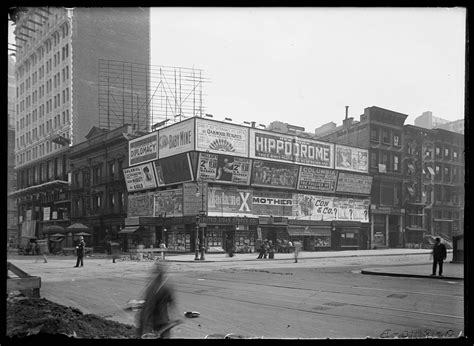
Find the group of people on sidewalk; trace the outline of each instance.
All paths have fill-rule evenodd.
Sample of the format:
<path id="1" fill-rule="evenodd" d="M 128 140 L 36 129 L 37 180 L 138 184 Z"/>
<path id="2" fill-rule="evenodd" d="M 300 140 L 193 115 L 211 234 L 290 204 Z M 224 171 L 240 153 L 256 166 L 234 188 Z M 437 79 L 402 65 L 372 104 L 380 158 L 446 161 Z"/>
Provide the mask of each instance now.
<path id="1" fill-rule="evenodd" d="M 257 258 L 258 259 L 267 259 L 267 257 L 270 259 L 274 259 L 275 247 L 272 241 L 273 240 L 268 240 L 266 239 L 261 242 L 259 249 L 259 254 Z"/>

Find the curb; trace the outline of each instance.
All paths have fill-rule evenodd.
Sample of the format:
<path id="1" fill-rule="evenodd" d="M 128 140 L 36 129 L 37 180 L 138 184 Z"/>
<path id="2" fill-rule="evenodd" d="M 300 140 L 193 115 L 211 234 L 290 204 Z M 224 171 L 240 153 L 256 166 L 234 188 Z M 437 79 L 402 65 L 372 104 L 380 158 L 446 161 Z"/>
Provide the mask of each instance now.
<path id="1" fill-rule="evenodd" d="M 426 278 L 432 279 L 445 280 L 458 280 L 463 282 L 464 278 L 455 277 L 443 276 L 444 277 L 426 275 L 416 274 L 403 274 L 399 273 L 381 272 L 374 271 L 368 270 L 361 270 L 361 274 L 374 275 L 386 276 L 405 277 Z"/>

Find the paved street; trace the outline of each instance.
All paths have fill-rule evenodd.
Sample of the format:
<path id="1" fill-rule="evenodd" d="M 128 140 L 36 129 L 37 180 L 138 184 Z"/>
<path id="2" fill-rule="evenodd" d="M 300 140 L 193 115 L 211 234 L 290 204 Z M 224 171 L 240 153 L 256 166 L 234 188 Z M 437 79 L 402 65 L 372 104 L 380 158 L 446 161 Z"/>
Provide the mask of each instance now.
<path id="1" fill-rule="evenodd" d="M 214 333 L 224 334 L 231 333 L 264 338 L 321 338 L 408 337 L 424 337 L 428 333 L 434 336 L 458 336 L 464 328 L 464 285 L 462 280 L 455 280 L 461 267 L 446 262 L 446 278 L 435 280 L 428 277 L 411 277 L 364 275 L 360 271 L 370 268 L 426 268 L 426 274 L 431 272 L 428 250 L 405 254 L 385 252 L 383 256 L 352 256 L 348 253 L 336 256 L 316 257 L 303 253 L 296 264 L 290 257 L 272 261 L 252 260 L 249 255 L 238 255 L 232 259 L 222 254 L 208 255 L 206 263 L 192 260 L 194 256 L 186 255 L 187 262 L 178 256 L 170 256 L 166 262 L 170 283 L 176 288 L 177 302 L 175 317 L 182 319 L 184 323 L 173 330 L 172 338 L 201 338 Z M 74 257 L 49 257 L 45 264 L 40 257 L 17 256 L 8 259 L 30 274 L 42 276 L 41 296 L 58 303 L 79 308 L 83 311 L 130 324 L 134 323 L 134 312 L 124 309 L 128 300 L 140 298 L 153 262 L 121 261 L 115 264 L 108 258 L 86 258 L 84 268 L 74 268 Z M 184 318 L 183 312 L 192 310 L 202 313 L 198 318 Z"/>

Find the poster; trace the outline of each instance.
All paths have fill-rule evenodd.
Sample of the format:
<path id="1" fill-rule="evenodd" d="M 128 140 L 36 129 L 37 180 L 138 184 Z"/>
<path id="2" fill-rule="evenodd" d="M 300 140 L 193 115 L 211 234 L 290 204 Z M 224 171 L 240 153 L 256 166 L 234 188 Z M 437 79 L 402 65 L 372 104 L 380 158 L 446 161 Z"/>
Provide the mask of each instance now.
<path id="1" fill-rule="evenodd" d="M 220 153 L 225 152 L 237 156 L 248 157 L 248 128 L 239 126 L 202 119 L 196 119 L 196 150 L 214 153 Z"/>
<path id="2" fill-rule="evenodd" d="M 334 198 L 334 206 L 336 209 L 336 219 L 343 221 L 352 221 L 369 222 L 369 217 L 368 213 L 370 202 L 368 199 L 361 199 L 339 198 Z"/>
<path id="3" fill-rule="evenodd" d="M 293 153 L 295 162 L 302 164 L 316 166 L 320 167 L 333 168 L 334 166 L 334 145 L 331 143 L 322 142 L 309 139 L 305 138 L 295 137 L 295 140 L 293 144 Z"/>
<path id="4" fill-rule="evenodd" d="M 124 176 L 127 187 L 128 192 L 131 192 L 143 190 L 156 188 L 157 186 L 153 164 L 151 163 L 147 163 L 142 165 L 131 167 L 123 169 Z"/>
<path id="5" fill-rule="evenodd" d="M 330 221 L 336 219 L 336 211 L 333 204 L 333 197 L 329 197 L 313 195 L 301 194 L 294 194 L 293 199 L 293 216 L 300 220 L 311 220 Z"/>
<path id="6" fill-rule="evenodd" d="M 181 189 L 165 190 L 163 191 L 155 192 L 154 199 L 154 216 L 164 215 L 166 213 L 167 217 L 183 216 L 183 192 L 182 187 Z"/>
<path id="7" fill-rule="evenodd" d="M 191 119 L 168 126 L 158 131 L 159 151 L 159 157 L 160 159 L 175 155 L 189 151 L 194 150 L 194 119 Z"/>
<path id="8" fill-rule="evenodd" d="M 262 158 L 274 161 L 287 162 L 293 162 L 293 145 L 294 137 L 289 135 L 279 134 L 252 129 L 250 129 L 250 158 Z"/>
<path id="9" fill-rule="evenodd" d="M 204 182 L 188 182 L 183 184 L 183 216 L 194 215 L 198 215 L 202 211 L 207 212 L 208 196 L 208 184 Z"/>
<path id="10" fill-rule="evenodd" d="M 231 156 L 229 155 L 221 155 L 204 153 L 200 153 L 198 171 L 198 178 L 207 181 L 213 181 L 218 182 L 244 185 L 248 185 L 250 180 L 250 159 Z"/>
<path id="11" fill-rule="evenodd" d="M 173 156 L 155 161 L 155 169 L 157 173 L 158 181 L 160 186 L 173 184 L 180 183 L 193 180 L 190 161 L 187 153 L 184 153 Z"/>
<path id="12" fill-rule="evenodd" d="M 339 145 L 337 143 L 335 146 L 335 168 L 337 169 L 353 171 L 358 172 L 368 173 L 368 151 L 369 150 Z"/>
<path id="13" fill-rule="evenodd" d="M 298 172 L 298 166 L 294 165 L 280 163 L 276 162 L 257 160 L 253 160 L 252 175 L 252 185 L 257 186 L 267 186 L 277 188 L 296 188 Z"/>
<path id="14" fill-rule="evenodd" d="M 293 201 L 293 197 L 291 192 L 276 191 L 262 191 L 254 190 L 253 193 L 251 206 L 253 215 L 258 215 L 265 216 L 269 215 L 278 216 L 292 216 Z"/>
<path id="15" fill-rule="evenodd" d="M 252 191 L 247 189 L 241 189 L 234 187 L 222 185 L 224 186 L 209 186 L 208 201 L 208 215 L 213 216 L 244 216 L 252 214 Z"/>
<path id="16" fill-rule="evenodd" d="M 373 177 L 371 176 L 356 174 L 345 172 L 339 172 L 337 183 L 337 187 L 336 191 L 339 192 L 357 193 L 362 194 L 366 194 L 370 195 L 371 191 Z"/>
<path id="17" fill-rule="evenodd" d="M 338 172 L 335 170 L 316 167 L 304 166 L 300 166 L 299 171 L 299 175 L 297 189 L 306 191 L 325 192 L 333 193 L 335 191 Z"/>
<path id="18" fill-rule="evenodd" d="M 154 208 L 154 192 L 148 192 L 146 193 L 134 194 L 128 195 L 127 212 L 127 217 L 146 216 L 153 216 Z"/>
<path id="19" fill-rule="evenodd" d="M 151 133 L 129 141 L 129 166 L 133 166 L 142 163 L 158 159 L 158 141 L 157 132 L 153 132 Z"/>

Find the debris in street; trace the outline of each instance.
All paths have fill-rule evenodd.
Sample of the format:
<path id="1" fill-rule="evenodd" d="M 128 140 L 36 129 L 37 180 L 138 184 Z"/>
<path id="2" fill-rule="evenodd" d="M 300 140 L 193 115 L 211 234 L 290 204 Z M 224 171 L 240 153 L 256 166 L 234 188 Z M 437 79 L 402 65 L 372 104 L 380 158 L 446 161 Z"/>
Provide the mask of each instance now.
<path id="1" fill-rule="evenodd" d="M 189 312 L 185 312 L 184 315 L 185 316 L 189 318 L 199 317 L 200 315 L 200 313 L 196 311 L 187 311 Z"/>
<path id="2" fill-rule="evenodd" d="M 142 308 L 145 302 L 145 300 L 138 300 L 132 299 L 127 302 L 127 308 L 125 309 L 131 309 L 132 311 L 136 311 Z"/>

